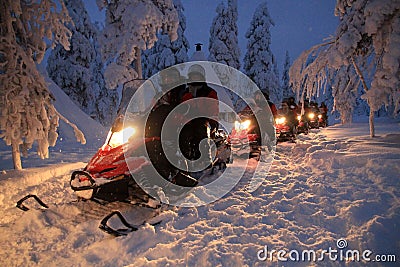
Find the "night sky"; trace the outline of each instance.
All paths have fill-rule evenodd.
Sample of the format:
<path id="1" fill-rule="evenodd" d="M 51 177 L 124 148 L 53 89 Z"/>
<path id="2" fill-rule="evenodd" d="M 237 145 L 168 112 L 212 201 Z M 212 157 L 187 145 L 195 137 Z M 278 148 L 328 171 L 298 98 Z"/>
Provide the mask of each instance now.
<path id="1" fill-rule="evenodd" d="M 271 48 L 278 61 L 278 67 L 282 72 L 286 50 L 288 50 L 292 62 L 299 56 L 301 52 L 316 44 L 323 42 L 324 39 L 334 34 L 338 23 L 338 18 L 334 16 L 335 0 L 271 0 L 267 2 L 270 15 L 275 24 L 271 29 L 272 39 Z M 204 44 L 203 49 L 208 56 L 208 52 L 209 32 L 212 21 L 216 14 L 216 7 L 222 1 L 216 0 L 181 0 L 184 6 L 187 23 L 185 34 L 189 41 L 191 46 L 189 53 L 189 58 L 194 51 L 194 44 L 200 42 Z M 244 37 L 256 8 L 263 0 L 238 0 L 238 14 L 239 12 L 238 25 L 239 30 L 238 37 L 242 60 L 246 52 L 247 39 Z M 84 0 L 93 21 L 99 21 L 104 24 L 104 16 L 99 12 L 94 0 Z"/>

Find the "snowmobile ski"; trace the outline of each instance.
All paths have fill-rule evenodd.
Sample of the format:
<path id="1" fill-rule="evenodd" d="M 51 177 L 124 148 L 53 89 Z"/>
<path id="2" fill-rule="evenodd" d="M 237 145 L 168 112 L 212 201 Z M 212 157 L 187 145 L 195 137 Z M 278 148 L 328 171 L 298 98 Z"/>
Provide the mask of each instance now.
<path id="1" fill-rule="evenodd" d="M 120 175 L 111 179 L 94 179 L 91 174 L 86 171 L 80 170 L 75 171 L 71 174 L 70 185 L 71 189 L 75 191 L 78 197 L 85 199 L 91 199 L 96 198 L 104 200 L 109 202 L 118 201 L 122 201 L 129 196 L 128 190 L 128 186 L 129 180 L 124 175 Z"/>
<path id="2" fill-rule="evenodd" d="M 97 188 L 99 186 L 97 186 L 95 181 L 89 173 L 85 171 L 77 170 L 79 171 L 74 171 L 71 175 L 70 185 L 72 190 L 77 191 L 89 190 L 93 190 Z M 90 185 L 76 186 L 74 186 L 73 182 L 75 179 L 79 179 L 80 182 L 80 178 L 77 176 L 84 176 L 86 180 L 90 183 Z"/>
<path id="3" fill-rule="evenodd" d="M 31 194 L 28 195 L 22 198 L 18 201 L 17 202 L 16 207 L 24 211 L 28 211 L 30 209 L 22 203 L 25 201 L 31 198 L 35 199 L 38 204 L 44 208 L 47 209 L 49 208 L 38 196 Z"/>
<path id="4" fill-rule="evenodd" d="M 126 201 L 122 202 L 119 201 L 102 203 L 94 199 L 90 200 L 80 200 L 72 202 L 64 203 L 66 205 L 70 205 L 84 207 L 78 204 L 90 203 L 89 210 L 83 210 L 83 216 L 80 216 L 81 220 L 78 218 L 72 218 L 69 223 L 75 224 L 86 220 L 87 218 L 96 220 L 101 219 L 99 227 L 101 230 L 116 237 L 126 235 L 131 232 L 136 231 L 150 220 L 154 218 L 159 214 L 162 207 L 157 201 L 149 201 L 149 203 L 145 203 L 139 202 L 135 203 Z M 130 224 L 121 213 L 120 209 L 129 210 L 134 207 L 140 207 L 155 211 L 152 215 L 145 218 L 139 224 L 135 225 Z M 18 200 L 16 207 L 25 212 L 29 211 L 31 208 L 23 204 L 25 201 L 32 198 L 40 205 L 40 208 L 32 206 L 32 209 L 37 209 L 43 211 L 41 212 L 49 211 L 55 214 L 62 214 L 57 212 L 57 209 L 52 209 L 40 199 L 37 195 L 29 194 Z M 120 222 L 126 228 L 120 229 L 114 229 L 108 225 L 108 221 L 115 216 L 117 216 Z M 162 222 L 161 221 L 149 224 L 154 226 Z M 95 214 L 91 213 L 93 210 Z M 111 210 L 109 209 L 111 204 Z"/>
<path id="5" fill-rule="evenodd" d="M 100 223 L 99 228 L 103 231 L 107 233 L 116 237 L 123 236 L 125 236 L 130 233 L 139 230 L 139 227 L 145 225 L 146 221 L 141 224 L 137 225 L 131 225 L 125 218 L 121 213 L 121 212 L 116 210 L 104 217 Z M 107 224 L 110 219 L 115 216 L 117 216 L 120 221 L 123 225 L 127 227 L 128 228 L 118 229 L 114 229 Z M 150 224 L 154 226 L 161 223 L 161 221 L 154 223 Z"/>

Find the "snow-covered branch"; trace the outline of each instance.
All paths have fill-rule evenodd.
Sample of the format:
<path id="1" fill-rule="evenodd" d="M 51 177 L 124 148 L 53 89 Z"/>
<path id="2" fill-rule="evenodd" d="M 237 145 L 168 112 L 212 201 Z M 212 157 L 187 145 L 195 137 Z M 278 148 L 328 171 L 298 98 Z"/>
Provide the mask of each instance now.
<path id="1" fill-rule="evenodd" d="M 100 39 L 103 60 L 109 64 L 106 68 L 117 68 L 125 73 L 121 73 L 116 77 L 109 74 L 106 78 L 106 83 L 111 90 L 118 85 L 127 80 L 120 77 L 128 77 L 128 80 L 136 78 L 138 69 L 140 64 L 140 51 L 151 48 L 157 40 L 157 34 L 160 33 L 168 34 L 169 38 L 173 41 L 177 39 L 178 19 L 178 14 L 173 4 L 172 0 L 122 0 L 118 1 L 97 1 L 100 8 L 106 7 L 106 24 Z M 132 69 L 132 63 L 136 60 L 136 69 Z M 112 70 L 107 70 L 106 73 L 116 73 Z"/>
<path id="2" fill-rule="evenodd" d="M 355 0 L 351 1 L 339 0 L 337 2 L 335 14 L 341 18 L 333 41 L 315 46 L 302 53 L 292 66 L 290 72 L 290 78 L 295 89 L 308 97 L 318 94 L 321 85 L 332 82 L 332 78 L 342 72 L 342 66 L 352 66 L 355 70 L 347 73 L 357 75 L 364 88 L 364 96 L 370 108 L 370 116 L 383 105 L 388 106 L 390 102 L 396 106 L 395 111 L 399 109 L 400 93 L 400 49 L 400 12 L 398 0 L 369 1 L 363 0 Z M 348 91 L 345 87 L 336 88 L 335 100 L 337 104 L 336 97 L 345 97 L 344 93 L 354 92 L 355 88 Z M 356 77 L 348 77 L 347 80 L 354 81 Z M 359 84 L 351 81 L 351 85 L 357 86 Z M 372 67 L 367 67 L 370 62 L 374 63 Z M 371 126 L 371 136 L 373 136 L 373 126 Z M 340 88 L 345 91 L 338 92 Z"/>

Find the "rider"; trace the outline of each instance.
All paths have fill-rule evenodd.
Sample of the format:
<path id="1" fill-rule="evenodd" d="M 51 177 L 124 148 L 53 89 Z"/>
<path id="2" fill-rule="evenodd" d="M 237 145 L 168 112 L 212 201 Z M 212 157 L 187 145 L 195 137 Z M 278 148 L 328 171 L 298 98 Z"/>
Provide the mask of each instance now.
<path id="1" fill-rule="evenodd" d="M 268 135 L 266 136 L 262 136 L 262 133 L 263 134 L 259 128 L 259 125 L 257 125 L 260 136 L 264 141 L 275 143 L 275 127 L 274 129 L 275 118 L 277 115 L 277 110 L 275 104 L 269 99 L 269 95 L 268 93 L 263 91 L 261 93 L 260 91 L 256 91 L 254 98 L 257 105 L 260 109 L 258 118 L 264 127 L 265 127 L 265 131 L 264 135 Z M 271 147 L 271 144 L 265 144 L 270 147 Z M 267 109 L 267 105 L 269 106 L 269 110 Z"/>
<path id="2" fill-rule="evenodd" d="M 328 119 L 328 109 L 325 103 L 326 102 L 321 102 L 319 109 L 320 112 L 324 121 L 325 121 L 325 125 L 327 125 Z"/>
<path id="3" fill-rule="evenodd" d="M 201 156 L 200 147 L 200 143 L 203 139 L 207 142 L 203 143 L 205 152 L 206 150 L 208 159 L 206 159 L 212 166 L 211 147 L 209 140 L 215 133 L 218 129 L 218 119 L 219 109 L 217 93 L 216 91 L 207 85 L 205 69 L 200 64 L 193 64 L 188 71 L 188 89 L 182 98 L 182 102 L 184 102 L 194 98 L 199 98 L 194 102 L 190 102 L 190 111 L 201 116 L 193 119 L 183 127 L 180 136 L 180 145 L 184 155 L 191 160 L 198 160 Z M 213 99 L 213 101 L 208 100 L 207 98 Z"/>
<path id="4" fill-rule="evenodd" d="M 154 138 L 145 144 L 151 162 L 154 167 L 161 176 L 170 181 L 176 178 L 176 174 L 187 171 L 185 170 L 180 170 L 171 163 L 166 156 L 166 152 L 169 155 L 176 156 L 177 145 L 175 138 L 181 122 L 175 119 L 169 121 L 172 121 L 173 125 L 168 125 L 166 130 L 177 131 L 167 136 L 167 140 L 163 139 L 161 143 L 161 134 L 163 129 L 163 125 L 168 116 L 178 103 L 178 95 L 182 88 L 181 84 L 184 79 L 181 76 L 178 70 L 174 68 L 169 68 L 161 72 L 161 80 L 160 84 L 163 91 L 161 97 L 150 112 L 145 125 L 145 138 Z M 185 169 L 184 163 L 182 164 L 181 168 Z M 165 144 L 163 148 L 162 142 Z M 180 182 L 174 181 L 178 184 Z"/>
<path id="5" fill-rule="evenodd" d="M 278 112 L 277 111 L 276 105 L 270 100 L 270 98 L 269 93 L 268 93 L 264 91 L 262 92 L 264 96 L 267 101 L 274 118 L 276 118 Z"/>
<path id="6" fill-rule="evenodd" d="M 290 110 L 295 111 L 293 112 L 297 112 L 298 107 L 296 103 L 295 102 L 295 98 L 293 97 L 289 97 L 288 101 L 287 102 L 288 105 Z"/>
<path id="7" fill-rule="evenodd" d="M 298 126 L 299 122 L 297 119 L 297 117 L 298 113 L 301 113 L 301 111 L 299 112 L 299 109 L 295 101 L 295 98 L 293 97 L 289 97 L 287 102 L 289 110 L 293 113 L 291 116 L 294 116 L 294 123 L 296 127 Z"/>

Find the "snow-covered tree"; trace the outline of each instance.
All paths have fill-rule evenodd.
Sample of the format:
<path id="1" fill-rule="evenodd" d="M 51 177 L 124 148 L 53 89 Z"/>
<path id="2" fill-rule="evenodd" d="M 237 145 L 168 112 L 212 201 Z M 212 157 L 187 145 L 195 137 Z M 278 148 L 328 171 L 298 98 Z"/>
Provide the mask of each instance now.
<path id="1" fill-rule="evenodd" d="M 279 103 L 281 102 L 283 98 L 283 94 L 281 85 L 279 81 L 279 78 L 280 76 L 277 61 L 274 56 L 273 58 L 274 69 L 273 67 L 274 76 L 276 77 L 277 81 L 276 80 L 277 84 L 271 91 L 278 104 Z"/>
<path id="2" fill-rule="evenodd" d="M 244 58 L 244 66 L 245 74 L 253 80 L 261 90 L 268 92 L 272 101 L 278 102 L 280 97 L 281 92 L 279 84 L 279 79 L 275 72 L 275 68 L 276 60 L 270 48 L 271 40 L 271 34 L 270 30 L 271 26 L 274 26 L 274 22 L 270 16 L 268 10 L 267 3 L 263 2 L 257 7 L 245 36 L 248 40 L 246 54 Z"/>
<path id="3" fill-rule="evenodd" d="M 54 98 L 49 91 L 43 77 L 38 71 L 36 64 L 42 61 L 46 50 L 50 45 L 53 49 L 58 42 L 67 50 L 69 46 L 69 38 L 71 33 L 65 25 L 71 21 L 66 8 L 63 2 L 47 0 L 36 1 L 0 0 L 0 30 L 1 34 L 0 51 L 0 83 L 2 87 L 0 94 L 0 108 L 1 112 L 0 127 L 0 137 L 4 139 L 7 145 L 11 145 L 14 165 L 15 169 L 22 169 L 20 154 L 30 148 L 35 141 L 37 142 L 38 155 L 42 158 L 48 158 L 48 147 L 54 145 L 58 137 L 57 130 L 59 117 L 64 118 L 56 110 L 53 105 Z M 84 143 L 85 139 L 81 132 L 75 127 L 75 131 L 78 140 Z"/>
<path id="4" fill-rule="evenodd" d="M 97 0 L 97 4 L 101 9 L 106 8 L 106 23 L 100 38 L 102 56 L 104 61 L 108 63 L 105 72 L 106 86 L 110 89 L 115 89 L 117 86 L 137 78 L 142 78 L 141 51 L 151 48 L 157 40 L 157 33 L 164 33 L 168 35 L 172 41 L 176 40 L 179 21 L 177 12 L 174 7 L 172 0 Z M 134 61 L 135 67 L 131 67 Z"/>
<path id="5" fill-rule="evenodd" d="M 175 41 L 171 41 L 169 36 L 166 34 L 159 33 L 157 41 L 151 49 L 142 52 L 143 74 L 144 78 L 148 78 L 160 71 L 170 66 L 188 61 L 188 57 L 189 43 L 187 39 L 184 34 L 186 27 L 186 18 L 184 14 L 184 7 L 182 4 L 181 0 L 173 0 L 174 6 L 178 13 L 179 21 L 179 26 L 177 32 L 177 38 Z"/>
<path id="6" fill-rule="evenodd" d="M 238 43 L 238 30 L 237 23 L 238 17 L 237 4 L 237 0 L 228 0 L 227 6 L 222 2 L 218 5 L 216 10 L 217 14 L 213 20 L 210 30 L 209 47 L 209 55 L 208 60 L 220 63 L 225 64 L 236 69 L 240 69 L 240 51 Z"/>
<path id="7" fill-rule="evenodd" d="M 117 90 L 107 90 L 104 77 L 104 65 L 101 59 L 99 44 L 95 38 L 94 41 L 95 48 L 96 56 L 95 60 L 91 66 L 91 73 L 93 73 L 92 82 L 92 86 L 93 90 L 89 91 L 88 96 L 89 101 L 93 98 L 93 108 L 90 112 L 94 118 L 100 122 L 104 125 L 110 125 L 114 121 L 119 103 L 119 96 Z"/>
<path id="8" fill-rule="evenodd" d="M 236 88 L 240 85 L 236 84 L 237 80 L 231 78 L 234 74 L 234 70 L 240 69 L 240 51 L 238 43 L 238 30 L 237 23 L 238 17 L 237 0 L 228 0 L 227 5 L 222 1 L 216 8 L 216 15 L 213 20 L 210 30 L 209 47 L 209 53 L 208 60 L 211 61 L 227 65 L 234 69 L 219 68 L 218 65 L 213 65 L 213 69 L 221 80 L 222 84 L 227 88 Z M 227 89 L 226 90 L 230 97 L 233 104 L 239 100 L 237 94 Z M 230 73 L 222 73 L 227 71 Z"/>
<path id="9" fill-rule="evenodd" d="M 47 70 L 51 79 L 84 111 L 96 120 L 105 125 L 109 125 L 115 115 L 118 103 L 118 96 L 116 91 L 110 91 L 105 88 L 105 84 L 102 72 L 103 65 L 99 54 L 96 50 L 96 46 L 98 30 L 92 23 L 82 1 L 83 0 L 68 0 L 65 4 L 73 21 L 68 27 L 72 33 L 70 50 L 65 50 L 61 45 L 57 45 L 48 58 Z"/>
<path id="10" fill-rule="evenodd" d="M 352 78 L 356 75 L 351 67 L 343 65 L 341 68 L 334 73 L 332 81 L 333 92 L 332 93 L 334 97 L 334 108 L 340 113 L 341 121 L 344 123 L 350 123 L 352 119 L 352 115 L 354 111 L 356 104 L 358 94 L 357 89 L 360 82 Z"/>
<path id="11" fill-rule="evenodd" d="M 283 99 L 286 99 L 290 97 L 294 97 L 295 95 L 292 88 L 290 84 L 289 73 L 290 66 L 291 66 L 289 53 L 290 52 L 286 51 L 285 58 L 284 67 L 283 65 L 282 84 L 282 95 Z"/>
<path id="12" fill-rule="evenodd" d="M 304 89 L 305 94 L 310 95 L 316 94 L 320 88 L 330 82 L 333 74 L 345 66 L 350 66 L 351 70 L 349 80 L 349 85 L 357 86 L 362 85 L 363 97 L 367 102 L 370 108 L 370 135 L 374 137 L 374 113 L 382 106 L 394 105 L 395 112 L 399 111 L 400 91 L 400 0 L 355 0 L 351 1 L 339 0 L 336 5 L 335 14 L 339 16 L 340 22 L 335 34 L 329 42 L 315 46 L 304 52 L 293 64 L 290 71 L 290 77 L 296 90 Z M 336 104 L 342 101 L 336 101 L 336 97 L 347 97 L 343 94 L 353 93 L 356 89 L 349 90 L 347 86 L 342 86 L 343 91 L 334 94 Z M 311 54 L 318 54 L 310 64 L 308 60 Z"/>

